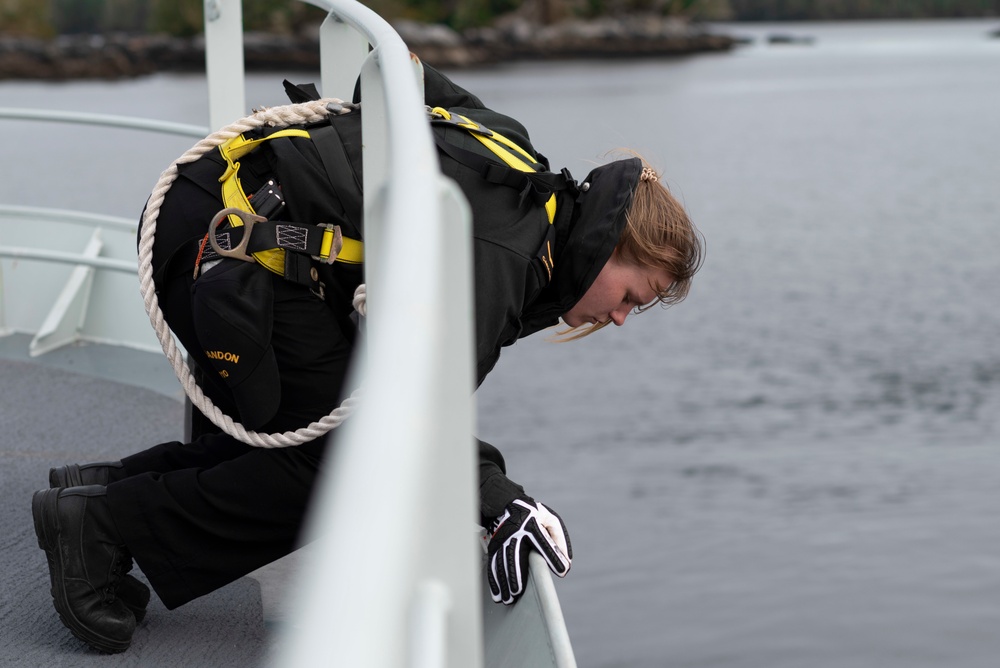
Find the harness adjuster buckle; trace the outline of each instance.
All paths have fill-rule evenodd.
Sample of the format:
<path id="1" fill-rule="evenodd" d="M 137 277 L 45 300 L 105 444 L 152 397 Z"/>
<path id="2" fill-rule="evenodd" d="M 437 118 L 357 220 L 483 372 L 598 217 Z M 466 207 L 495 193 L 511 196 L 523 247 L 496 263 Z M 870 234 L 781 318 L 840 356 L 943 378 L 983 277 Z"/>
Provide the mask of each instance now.
<path id="1" fill-rule="evenodd" d="M 336 260 L 344 244 L 342 233 L 340 226 L 329 224 L 321 224 L 316 226 L 324 230 L 321 243 L 320 254 L 311 256 L 313 260 L 326 264 L 333 264 Z"/>
<path id="2" fill-rule="evenodd" d="M 209 225 L 209 241 L 212 248 L 217 254 L 223 257 L 251 262 L 255 261 L 253 257 L 247 254 L 246 250 L 250 242 L 252 231 L 257 222 L 267 222 L 265 217 L 234 207 L 228 207 L 216 213 Z M 246 228 L 239 244 L 234 249 L 225 249 L 221 247 L 216 238 L 217 226 L 230 215 L 234 215 L 238 217 Z"/>

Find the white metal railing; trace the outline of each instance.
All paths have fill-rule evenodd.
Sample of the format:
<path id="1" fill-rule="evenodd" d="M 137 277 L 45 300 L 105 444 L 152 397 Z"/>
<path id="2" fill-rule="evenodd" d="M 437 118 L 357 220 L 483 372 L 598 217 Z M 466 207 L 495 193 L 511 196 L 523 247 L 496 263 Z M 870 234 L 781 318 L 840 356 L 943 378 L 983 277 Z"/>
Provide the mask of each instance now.
<path id="1" fill-rule="evenodd" d="M 140 298 L 134 283 L 137 266 L 135 247 L 136 221 L 107 215 L 52 208 L 1 204 L 0 212 L 0 335 L 26 331 L 34 336 L 28 346 L 30 356 L 38 356 L 81 340 L 109 343 L 152 351 L 160 349 L 145 319 Z M 158 120 L 70 111 L 0 107 L 0 120 L 43 122 L 98 126 L 201 138 L 208 132 L 204 127 Z M 79 228 L 79 233 L 53 233 L 68 227 Z M 69 265 L 70 269 L 61 272 L 52 270 L 51 265 Z M 39 239 L 46 239 L 47 246 L 39 246 Z"/>
<path id="2" fill-rule="evenodd" d="M 38 109 L 0 107 L 0 119 L 38 121 L 61 122 L 77 125 L 90 125 L 149 131 L 153 132 L 201 138 L 208 134 L 205 127 L 158 120 L 115 115 Z"/>
<path id="3" fill-rule="evenodd" d="M 322 482 L 312 516 L 311 531 L 317 536 L 315 568 L 299 573 L 299 601 L 284 656 L 278 658 L 280 666 L 316 666 L 317 656 L 335 656 L 335 664 L 378 667 L 419 666 L 475 668 L 482 665 L 479 555 L 471 532 L 475 516 L 476 466 L 471 435 L 473 433 L 471 219 L 463 195 L 450 180 L 443 179 L 424 109 L 422 84 L 406 47 L 388 23 L 366 7 L 351 1 L 315 3 L 331 12 L 322 30 L 324 71 L 352 72 L 350 79 L 327 74 L 321 84 L 347 99 L 353 90 L 353 71 L 344 67 L 349 56 L 364 56 L 360 65 L 365 189 L 366 282 L 369 296 L 366 350 L 352 382 L 365 387 L 361 407 L 337 434 L 333 465 Z"/>
<path id="4" fill-rule="evenodd" d="M 97 229 L 106 228 L 125 230 L 131 234 L 135 233 L 135 221 L 111 216 L 51 208 L 13 205 L 0 205 L 0 219 L 33 223 L 45 222 L 79 224 Z M 134 275 L 137 270 L 137 263 L 133 260 L 127 260 L 99 257 L 89 257 L 82 253 L 76 253 L 44 248 L 0 245 L 0 257 L 14 259 L 35 260 L 112 270 Z M 4 110 L 0 109 L 0 117 Z M 38 120 L 32 116 L 30 120 Z"/>
<path id="5" fill-rule="evenodd" d="M 87 253 L 70 253 L 58 251 L 12 246 L 0 246 L 0 255 L 13 259 L 46 261 L 82 267 L 89 267 L 99 269 L 105 269 L 132 274 L 136 273 L 136 263 L 126 260 L 121 260 L 91 256 Z"/>

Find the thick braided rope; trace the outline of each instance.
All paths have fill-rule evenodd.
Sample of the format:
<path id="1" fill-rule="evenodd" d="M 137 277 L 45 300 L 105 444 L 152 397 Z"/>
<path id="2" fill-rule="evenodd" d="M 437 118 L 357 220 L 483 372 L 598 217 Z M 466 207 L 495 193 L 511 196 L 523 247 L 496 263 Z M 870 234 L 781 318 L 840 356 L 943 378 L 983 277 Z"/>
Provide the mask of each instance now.
<path id="1" fill-rule="evenodd" d="M 344 114 L 350 111 L 349 106 L 334 98 L 317 101 L 274 107 L 258 111 L 204 138 L 177 159 L 162 173 L 146 205 L 139 241 L 139 268 L 140 288 L 147 313 L 165 354 L 191 402 L 210 420 L 227 434 L 247 444 L 258 447 L 273 448 L 296 446 L 318 438 L 339 425 L 352 413 L 358 401 L 357 390 L 327 416 L 293 432 L 274 434 L 263 434 L 248 430 L 214 405 L 197 384 L 172 335 L 160 309 L 152 276 L 152 251 L 158 215 L 166 194 L 178 175 L 178 166 L 192 162 L 235 136 L 260 127 L 282 127 L 319 121 L 331 114 Z M 363 284 L 355 295 L 354 307 L 361 313 L 365 310 Z"/>

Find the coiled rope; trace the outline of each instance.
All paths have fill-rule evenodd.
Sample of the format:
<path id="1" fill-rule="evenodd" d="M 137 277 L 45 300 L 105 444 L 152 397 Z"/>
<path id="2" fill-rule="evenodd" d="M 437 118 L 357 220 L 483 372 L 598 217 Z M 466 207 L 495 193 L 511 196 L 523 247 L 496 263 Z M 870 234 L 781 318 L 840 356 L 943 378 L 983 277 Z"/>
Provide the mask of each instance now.
<path id="1" fill-rule="evenodd" d="M 193 162 L 237 135 L 262 127 L 281 127 L 322 121 L 328 116 L 348 113 L 355 107 L 340 100 L 330 98 L 321 100 L 275 107 L 260 110 L 213 133 L 200 141 L 173 162 L 161 175 L 149 198 L 143 217 L 139 240 L 139 268 L 140 288 L 148 316 L 164 352 L 190 401 L 213 423 L 226 433 L 242 442 L 256 447 L 277 448 L 296 446 L 318 438 L 344 422 L 357 406 L 359 390 L 355 391 L 327 416 L 295 431 L 275 434 L 264 434 L 248 430 L 217 407 L 202 391 L 184 360 L 160 309 L 153 279 L 152 252 L 158 214 L 166 195 L 177 176 L 179 166 Z M 353 306 L 362 315 L 366 315 L 365 287 L 363 283 L 354 294 Z"/>

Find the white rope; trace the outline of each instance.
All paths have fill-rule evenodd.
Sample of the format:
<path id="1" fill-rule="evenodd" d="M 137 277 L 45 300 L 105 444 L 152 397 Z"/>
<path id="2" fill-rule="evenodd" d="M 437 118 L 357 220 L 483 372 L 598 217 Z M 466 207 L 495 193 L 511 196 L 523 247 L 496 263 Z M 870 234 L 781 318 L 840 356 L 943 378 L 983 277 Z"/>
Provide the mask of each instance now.
<path id="1" fill-rule="evenodd" d="M 273 448 L 296 446 L 318 438 L 344 422 L 357 406 L 359 390 L 355 391 L 327 416 L 293 432 L 285 432 L 278 434 L 263 434 L 248 430 L 214 405 L 197 384 L 178 347 L 160 309 L 152 276 L 152 250 L 158 215 L 166 195 L 178 174 L 178 166 L 193 162 L 233 137 L 260 127 L 282 127 L 319 121 L 331 114 L 350 113 L 351 106 L 333 98 L 262 109 L 202 139 L 170 165 L 161 175 L 149 198 L 143 218 L 139 241 L 139 268 L 140 288 L 147 313 L 165 354 L 191 402 L 212 422 L 227 434 L 247 444 L 258 447 Z M 355 293 L 354 306 L 363 316 L 366 312 L 364 284 Z"/>
<path id="2" fill-rule="evenodd" d="M 352 304 L 354 309 L 363 317 L 367 317 L 366 296 L 366 284 L 362 283 L 356 289 Z"/>

